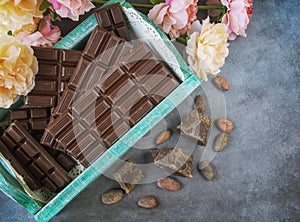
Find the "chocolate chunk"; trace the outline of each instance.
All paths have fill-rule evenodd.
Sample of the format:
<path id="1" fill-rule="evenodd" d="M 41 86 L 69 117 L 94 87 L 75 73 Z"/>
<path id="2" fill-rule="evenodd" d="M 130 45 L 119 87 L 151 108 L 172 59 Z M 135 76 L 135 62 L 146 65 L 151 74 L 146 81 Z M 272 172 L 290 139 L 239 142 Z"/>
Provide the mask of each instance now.
<path id="1" fill-rule="evenodd" d="M 50 147 L 55 147 L 57 143 L 61 150 L 66 152 L 79 161 L 83 166 L 87 167 L 92 163 L 104 152 L 111 146 L 154 107 L 174 89 L 180 84 L 176 80 L 167 68 L 163 65 L 146 44 L 141 44 L 136 47 L 125 57 L 121 61 L 102 76 L 94 87 L 82 95 L 78 100 L 74 102 L 71 109 L 67 110 L 55 120 L 48 125 L 42 138 L 41 143 Z"/>
<path id="2" fill-rule="evenodd" d="M 117 181 L 121 187 L 127 194 L 130 193 L 143 177 L 142 171 L 131 161 L 126 161 L 124 165 L 115 173 L 114 172 L 114 177 Z"/>
<path id="3" fill-rule="evenodd" d="M 130 40 L 130 36 L 128 30 L 125 17 L 124 18 L 122 7 L 119 3 L 115 3 L 105 7 L 101 7 L 101 8 L 94 11 L 97 20 L 100 27 L 104 28 L 105 30 L 112 31 L 119 37 L 124 39 L 128 41 Z"/>
<path id="4" fill-rule="evenodd" d="M 34 107 L 38 106 L 43 107 L 50 107 L 52 108 L 56 106 L 72 74 L 81 55 L 80 51 L 38 47 L 33 47 L 34 51 L 34 55 L 36 56 L 39 63 L 39 71 L 36 76 L 35 81 L 35 86 L 31 92 L 26 96 L 24 102 L 26 106 L 30 107 Z"/>
<path id="5" fill-rule="evenodd" d="M 210 126 L 211 128 L 212 122 L 210 118 L 210 117 L 201 113 L 196 110 L 193 110 L 186 116 L 179 126 L 177 126 L 177 130 L 178 128 L 182 134 L 190 138 L 198 140 L 197 141 L 199 145 L 206 146 L 207 144 L 207 137 Z"/>
<path id="6" fill-rule="evenodd" d="M 161 149 L 155 148 L 150 150 L 154 159 L 154 164 L 161 168 L 162 169 L 175 175 L 191 178 L 193 177 L 192 161 L 193 157 L 191 156 L 193 155 L 181 148 L 175 148 Z"/>
<path id="7" fill-rule="evenodd" d="M 45 186 L 52 192 L 58 192 L 64 188 L 71 180 L 66 171 L 45 151 L 41 145 L 37 143 L 33 137 L 18 123 L 14 122 L 9 126 L 1 137 L 0 150 L 4 157 L 9 160 L 11 164 L 14 168 L 23 178 L 26 183 L 30 189 L 35 190 Z"/>

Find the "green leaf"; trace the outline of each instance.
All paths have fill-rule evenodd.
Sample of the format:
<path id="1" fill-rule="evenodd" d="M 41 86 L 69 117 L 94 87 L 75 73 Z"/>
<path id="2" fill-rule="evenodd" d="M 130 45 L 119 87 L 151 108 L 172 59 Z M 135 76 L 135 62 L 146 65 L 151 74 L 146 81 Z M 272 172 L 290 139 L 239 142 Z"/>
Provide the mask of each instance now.
<path id="1" fill-rule="evenodd" d="M 43 11 L 51 6 L 51 2 L 50 4 L 47 0 L 43 0 L 43 1 L 40 6 L 39 9 L 41 11 Z"/>
<path id="2" fill-rule="evenodd" d="M 11 30 L 7 32 L 7 36 L 8 35 L 12 36 L 12 31 Z"/>
<path id="3" fill-rule="evenodd" d="M 150 0 L 150 2 L 154 5 L 165 2 L 164 0 Z"/>

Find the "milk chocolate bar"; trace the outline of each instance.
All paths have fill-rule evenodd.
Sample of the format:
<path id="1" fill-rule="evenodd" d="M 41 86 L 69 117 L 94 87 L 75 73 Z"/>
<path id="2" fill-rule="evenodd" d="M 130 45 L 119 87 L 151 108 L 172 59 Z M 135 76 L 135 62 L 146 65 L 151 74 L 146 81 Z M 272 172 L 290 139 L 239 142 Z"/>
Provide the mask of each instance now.
<path id="1" fill-rule="evenodd" d="M 93 87 L 98 80 L 104 75 L 111 66 L 118 62 L 121 57 L 128 54 L 130 50 L 133 46 L 132 45 L 117 37 L 112 33 L 104 30 L 99 27 L 96 27 L 91 35 L 73 74 L 70 80 L 67 88 L 63 94 L 62 98 L 58 105 L 55 109 L 53 113 L 53 117 L 56 118 L 65 110 L 71 106 L 72 102 L 76 100 L 79 96 L 89 89 Z"/>
<path id="2" fill-rule="evenodd" d="M 108 148 L 112 145 L 165 97 L 180 84 L 178 82 L 166 67 L 158 59 L 151 50 L 145 43 L 141 43 L 131 51 L 128 55 L 121 60 L 120 64 L 116 65 L 100 79 L 94 88 L 88 91 L 83 95 L 72 105 L 72 109 L 66 110 L 63 114 L 48 125 L 41 140 L 41 143 L 51 147 L 58 143 L 62 149 L 74 158 L 80 161 L 83 166 L 87 167 L 93 162 Z"/>
<path id="3" fill-rule="evenodd" d="M 122 6 L 118 3 L 103 7 L 101 7 L 101 8 L 94 11 L 97 21 L 100 27 L 101 27 L 108 31 L 112 31 L 119 37 L 124 39 L 128 41 L 130 40 L 130 36 L 127 27 L 127 23 L 122 10 Z"/>
<path id="4" fill-rule="evenodd" d="M 14 122 L 9 126 L 1 137 L 0 144 L 0 151 L 6 159 L 8 159 L 18 174 L 22 176 L 24 180 L 30 189 L 36 190 L 44 186 L 48 188 L 51 192 L 58 192 L 66 186 L 71 180 L 67 173 L 44 149 L 26 130 L 23 126 L 16 122 Z"/>
<path id="5" fill-rule="evenodd" d="M 32 136 L 39 142 L 49 121 L 51 109 L 49 108 L 19 108 L 21 109 L 16 109 L 10 110 L 9 117 L 10 117 L 10 121 L 11 123 L 15 121 L 16 121 L 26 129 L 30 134 Z M 67 171 L 70 171 L 75 165 L 74 161 L 69 157 L 65 154 L 60 152 L 53 149 L 48 148 L 44 147 L 49 154 Z"/>
<path id="6" fill-rule="evenodd" d="M 52 108 L 56 106 L 72 74 L 81 55 L 80 51 L 38 47 L 33 47 L 34 51 L 34 55 L 36 56 L 39 63 L 39 70 L 35 78 L 35 86 L 31 92 L 26 96 L 24 102 L 27 107 L 48 107 Z"/>

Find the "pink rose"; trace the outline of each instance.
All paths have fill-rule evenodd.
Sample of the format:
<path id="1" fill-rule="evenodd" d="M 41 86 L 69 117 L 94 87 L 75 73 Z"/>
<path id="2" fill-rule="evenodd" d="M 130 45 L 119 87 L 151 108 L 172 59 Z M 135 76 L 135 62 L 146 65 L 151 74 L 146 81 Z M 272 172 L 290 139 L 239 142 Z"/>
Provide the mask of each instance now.
<path id="1" fill-rule="evenodd" d="M 197 3 L 198 0 L 167 0 L 166 3 L 161 3 L 154 6 L 149 12 L 148 17 L 161 29 L 170 36 L 171 40 L 178 38 L 181 34 L 185 34 L 187 30 L 191 27 L 191 22 L 196 19 L 196 14 L 198 10 Z"/>
<path id="2" fill-rule="evenodd" d="M 246 33 L 245 31 L 250 21 L 248 15 L 246 8 L 247 10 L 247 4 L 244 4 L 249 2 L 246 0 L 221 0 L 221 1 L 223 5 L 227 6 L 228 10 L 228 11 L 224 16 L 222 22 L 223 23 L 228 27 L 229 36 L 229 40 L 233 40 L 239 35 L 246 37 Z"/>
<path id="3" fill-rule="evenodd" d="M 58 41 L 61 34 L 60 28 L 57 26 L 53 26 L 55 27 L 51 28 L 50 14 L 49 14 L 41 21 L 37 32 L 31 33 L 27 31 L 23 31 L 18 34 L 14 37 L 23 43 L 28 45 L 35 46 L 40 46 L 51 47 Z"/>
<path id="4" fill-rule="evenodd" d="M 58 15 L 59 15 L 64 18 L 69 18 L 75 21 L 78 21 L 79 19 L 79 15 L 81 15 L 93 8 L 94 8 L 94 5 L 88 0 L 48 0 L 48 2 L 52 4 L 54 9 Z"/>

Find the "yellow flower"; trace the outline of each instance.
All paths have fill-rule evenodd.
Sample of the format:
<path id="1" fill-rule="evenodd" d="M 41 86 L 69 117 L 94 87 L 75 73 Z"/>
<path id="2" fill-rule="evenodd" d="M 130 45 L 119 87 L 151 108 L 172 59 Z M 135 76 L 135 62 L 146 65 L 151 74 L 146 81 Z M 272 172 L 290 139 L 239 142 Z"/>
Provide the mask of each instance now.
<path id="1" fill-rule="evenodd" d="M 194 73 L 198 75 L 201 79 L 207 81 L 207 74 L 217 74 L 221 71 L 219 68 L 223 66 L 225 62 L 225 58 L 227 57 L 229 53 L 227 39 L 228 41 L 228 37 L 227 28 L 224 24 L 211 24 L 208 19 L 203 21 L 202 27 L 198 21 L 192 24 L 192 31 L 196 25 L 200 27 L 201 32 L 195 31 L 190 35 L 190 39 L 188 40 L 187 45 L 186 51 L 188 56 L 188 62 L 190 66 Z"/>
<path id="2" fill-rule="evenodd" d="M 38 71 L 38 63 L 36 58 L 33 54 L 33 50 L 27 44 L 22 44 L 11 36 L 4 34 L 0 34 L 0 107 L 8 108 L 14 101 L 19 95 L 27 95 L 31 91 L 35 84 L 34 80 L 35 76 Z"/>
<path id="3" fill-rule="evenodd" d="M 43 12 L 39 10 L 39 7 L 41 3 L 41 0 L 0 0 L 0 27 L 6 32 L 11 30 L 12 31 L 20 30 L 23 25 L 31 24 L 34 24 L 34 17 L 42 17 Z"/>

